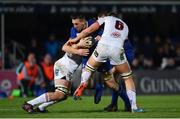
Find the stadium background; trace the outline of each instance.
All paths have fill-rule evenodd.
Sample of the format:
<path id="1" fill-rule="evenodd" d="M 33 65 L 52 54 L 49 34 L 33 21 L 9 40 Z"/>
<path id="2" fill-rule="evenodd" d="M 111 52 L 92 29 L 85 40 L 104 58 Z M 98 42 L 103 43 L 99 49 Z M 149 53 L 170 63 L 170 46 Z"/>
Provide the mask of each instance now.
<path id="1" fill-rule="evenodd" d="M 177 0 L 170 1 L 170 0 L 161 1 L 151 0 L 152 1 L 140 0 L 130 0 L 132 1 L 115 0 L 111 1 L 107 0 L 76 0 L 72 1 L 50 0 L 0 0 L 0 13 L 1 17 L 0 22 L 1 33 L 0 52 L 0 118 L 7 117 L 16 118 L 23 117 L 37 117 L 51 117 L 74 117 L 78 118 L 89 117 L 105 118 L 134 117 L 150 117 L 159 117 L 163 118 L 168 117 L 180 117 L 179 112 L 180 74 L 179 75 L 180 57 L 180 2 Z M 70 16 L 75 13 L 82 13 L 88 18 L 96 17 L 97 13 L 103 10 L 120 12 L 119 16 L 121 16 L 130 28 L 129 39 L 132 43 L 135 49 L 136 55 L 132 65 L 136 79 L 137 92 L 138 96 L 138 104 L 147 110 L 147 113 L 136 115 L 131 115 L 128 113 L 123 112 L 119 113 L 106 113 L 101 110 L 110 102 L 110 90 L 106 89 L 103 94 L 106 95 L 99 105 L 93 105 L 93 96 L 83 97 L 83 100 L 76 103 L 72 102 L 71 98 L 60 104 L 50 108 L 52 114 L 27 115 L 18 107 L 28 98 L 11 97 L 12 91 L 18 88 L 15 70 L 20 63 L 25 59 L 29 51 L 33 49 L 38 57 L 37 61 L 40 62 L 45 52 L 44 44 L 48 41 L 50 35 L 55 35 L 60 47 L 54 60 L 62 56 L 64 53 L 60 50 L 64 42 L 66 42 L 69 36 L 69 30 L 72 25 Z M 74 83 L 74 88 L 79 84 L 80 68 L 73 77 Z M 95 92 L 88 90 L 85 95 L 91 95 Z M 122 103 L 119 103 L 120 110 L 122 110 Z M 37 45 L 33 46 L 34 40 Z"/>
<path id="2" fill-rule="evenodd" d="M 104 10 L 120 12 L 120 15 L 128 25 L 130 30 L 129 36 L 129 40 L 133 43 L 136 53 L 135 59 L 133 63 L 134 74 L 136 78 L 137 91 L 139 95 L 149 95 L 156 94 L 160 95 L 164 94 L 168 95 L 177 94 L 179 97 L 180 89 L 180 47 L 180 1 L 144 1 L 146 0 L 138 1 L 134 0 L 130 1 L 107 1 L 109 0 L 89 1 L 80 0 L 76 1 L 64 1 L 58 0 L 54 1 L 38 0 L 35 1 L 31 0 L 23 0 L 25 1 L 17 0 L 1 0 L 0 3 L 1 25 L 0 23 L 1 31 L 0 69 L 0 93 L 4 92 L 8 95 L 10 95 L 13 89 L 17 88 L 15 69 L 17 68 L 18 64 L 26 58 L 27 53 L 32 47 L 32 38 L 38 43 L 35 49 L 39 63 L 45 51 L 44 44 L 48 39 L 49 35 L 53 34 L 59 42 L 60 48 L 68 39 L 69 35 L 69 31 L 72 26 L 70 16 L 75 13 L 81 13 L 90 18 L 96 17 L 98 12 Z M 74 78 L 74 87 L 78 86 L 79 73 L 79 69 Z M 59 48 L 58 55 L 53 59 L 55 60 L 64 54 Z M 106 94 L 111 93 L 107 89 Z"/>

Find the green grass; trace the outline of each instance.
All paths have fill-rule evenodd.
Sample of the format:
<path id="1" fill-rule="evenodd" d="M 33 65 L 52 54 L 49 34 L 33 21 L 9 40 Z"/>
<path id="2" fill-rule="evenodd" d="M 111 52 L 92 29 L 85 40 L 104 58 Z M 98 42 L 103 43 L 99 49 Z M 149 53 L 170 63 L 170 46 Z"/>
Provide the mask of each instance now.
<path id="1" fill-rule="evenodd" d="M 180 117 L 180 95 L 168 95 L 166 96 L 138 96 L 137 98 L 139 106 L 144 108 L 147 112 L 143 113 L 134 113 L 124 112 L 122 111 L 124 106 L 123 105 L 121 100 L 119 99 L 118 105 L 120 110 L 119 112 L 107 112 L 103 111 L 103 108 L 109 104 L 111 98 L 109 97 L 104 96 L 102 97 L 102 101 L 98 104 L 94 104 L 93 101 L 93 97 L 83 97 L 83 99 L 78 101 L 74 101 L 70 96 L 67 101 L 61 102 L 50 107 L 47 109 L 51 112 L 47 113 L 41 114 L 29 114 L 22 110 L 21 107 L 22 103 L 28 99 L 19 98 L 15 98 L 11 100 L 5 99 L 0 99 L 0 118 L 67 118 L 65 117 L 74 118 L 130 118 L 134 117 L 139 118 L 171 118 Z"/>

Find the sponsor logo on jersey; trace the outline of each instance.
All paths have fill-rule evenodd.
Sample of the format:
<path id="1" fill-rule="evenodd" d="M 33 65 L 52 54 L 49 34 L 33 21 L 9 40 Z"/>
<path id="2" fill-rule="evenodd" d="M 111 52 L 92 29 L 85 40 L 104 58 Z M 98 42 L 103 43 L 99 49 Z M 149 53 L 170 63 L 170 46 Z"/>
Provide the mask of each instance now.
<path id="1" fill-rule="evenodd" d="M 121 36 L 119 32 L 114 32 L 110 35 L 114 38 L 119 38 Z"/>

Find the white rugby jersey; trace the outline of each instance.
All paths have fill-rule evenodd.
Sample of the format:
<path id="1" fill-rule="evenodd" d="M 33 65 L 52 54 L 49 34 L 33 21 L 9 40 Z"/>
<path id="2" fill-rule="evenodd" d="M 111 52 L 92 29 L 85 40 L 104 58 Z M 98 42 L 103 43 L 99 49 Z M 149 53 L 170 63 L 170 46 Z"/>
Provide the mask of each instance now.
<path id="1" fill-rule="evenodd" d="M 104 27 L 104 31 L 102 35 L 101 40 L 100 39 L 99 43 L 113 46 L 118 47 L 123 47 L 124 41 L 127 39 L 129 30 L 127 24 L 120 19 L 112 16 L 107 16 L 103 18 L 100 18 L 96 21 L 100 24 L 99 25 L 105 24 Z"/>

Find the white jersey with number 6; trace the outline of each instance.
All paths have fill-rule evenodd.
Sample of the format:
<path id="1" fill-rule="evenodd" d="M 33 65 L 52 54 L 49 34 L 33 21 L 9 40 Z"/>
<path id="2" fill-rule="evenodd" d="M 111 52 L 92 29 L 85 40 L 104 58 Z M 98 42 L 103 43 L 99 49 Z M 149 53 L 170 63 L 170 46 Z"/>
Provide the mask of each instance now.
<path id="1" fill-rule="evenodd" d="M 125 40 L 127 39 L 129 30 L 127 24 L 120 19 L 112 16 L 107 16 L 103 18 L 100 18 L 96 21 L 100 24 L 99 25 L 105 24 L 104 29 L 104 31 L 100 41 L 99 42 L 99 43 L 107 45 L 110 45 L 116 47 L 122 48 Z"/>

